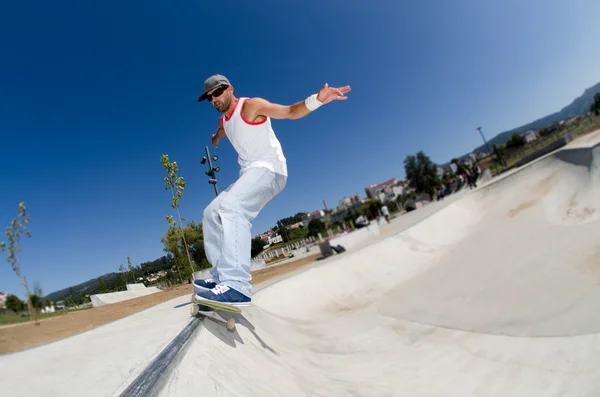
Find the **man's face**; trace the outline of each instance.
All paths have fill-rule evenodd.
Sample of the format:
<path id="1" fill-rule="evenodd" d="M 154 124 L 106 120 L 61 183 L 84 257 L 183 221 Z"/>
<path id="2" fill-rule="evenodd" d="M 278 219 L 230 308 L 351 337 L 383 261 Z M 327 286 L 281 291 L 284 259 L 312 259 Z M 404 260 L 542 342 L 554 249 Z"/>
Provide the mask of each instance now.
<path id="1" fill-rule="evenodd" d="M 223 113 L 230 107 L 231 103 L 231 93 L 230 86 L 219 86 L 212 90 L 207 94 L 207 100 L 209 100 L 217 110 Z"/>

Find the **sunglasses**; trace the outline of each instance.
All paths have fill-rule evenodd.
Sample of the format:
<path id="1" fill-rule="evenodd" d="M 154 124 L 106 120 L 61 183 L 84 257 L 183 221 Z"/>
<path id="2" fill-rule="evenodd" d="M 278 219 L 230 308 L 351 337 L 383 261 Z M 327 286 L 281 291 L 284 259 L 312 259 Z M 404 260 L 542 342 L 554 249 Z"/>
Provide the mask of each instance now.
<path id="1" fill-rule="evenodd" d="M 214 98 L 221 96 L 223 93 L 228 87 L 226 84 L 225 86 L 221 86 L 213 91 L 211 94 L 206 94 L 206 97 L 209 102 Z"/>

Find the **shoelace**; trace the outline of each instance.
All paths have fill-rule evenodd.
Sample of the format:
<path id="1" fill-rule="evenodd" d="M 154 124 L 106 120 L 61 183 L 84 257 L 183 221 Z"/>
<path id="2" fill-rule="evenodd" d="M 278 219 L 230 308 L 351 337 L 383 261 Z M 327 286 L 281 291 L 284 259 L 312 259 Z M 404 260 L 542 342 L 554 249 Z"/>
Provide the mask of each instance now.
<path id="1" fill-rule="evenodd" d="M 224 293 L 228 291 L 229 289 L 229 287 L 224 285 L 219 285 L 217 286 L 211 290 L 212 293 L 216 295 Z"/>

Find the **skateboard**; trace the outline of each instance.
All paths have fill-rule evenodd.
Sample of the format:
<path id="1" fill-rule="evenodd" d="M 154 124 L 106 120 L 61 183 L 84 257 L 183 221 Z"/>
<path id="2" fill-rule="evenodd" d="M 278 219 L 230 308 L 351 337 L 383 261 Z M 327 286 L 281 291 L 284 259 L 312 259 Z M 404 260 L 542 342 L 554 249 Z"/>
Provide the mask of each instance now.
<path id="1" fill-rule="evenodd" d="M 203 300 L 199 300 L 195 298 L 194 294 L 192 294 L 191 299 L 192 305 L 190 309 L 190 315 L 194 316 L 198 315 L 203 307 L 209 308 L 215 310 L 219 310 L 228 312 L 233 313 L 241 313 L 241 308 L 227 304 L 207 301 Z M 235 318 L 232 316 L 227 319 L 226 329 L 233 330 L 235 327 Z"/>

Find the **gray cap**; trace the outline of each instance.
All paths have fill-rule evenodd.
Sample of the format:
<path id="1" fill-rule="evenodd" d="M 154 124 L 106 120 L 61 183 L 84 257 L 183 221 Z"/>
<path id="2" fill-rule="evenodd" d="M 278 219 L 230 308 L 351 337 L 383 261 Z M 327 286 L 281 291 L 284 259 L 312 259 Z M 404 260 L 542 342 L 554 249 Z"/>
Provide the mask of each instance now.
<path id="1" fill-rule="evenodd" d="M 204 91 L 202 95 L 198 99 L 198 103 L 206 99 L 206 94 L 213 89 L 219 86 L 224 85 L 231 85 L 229 81 L 224 75 L 216 74 L 206 79 L 204 83 Z"/>

